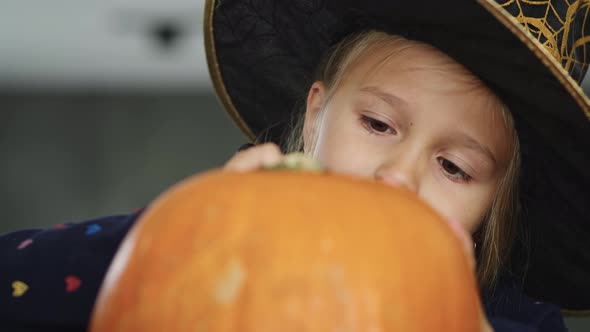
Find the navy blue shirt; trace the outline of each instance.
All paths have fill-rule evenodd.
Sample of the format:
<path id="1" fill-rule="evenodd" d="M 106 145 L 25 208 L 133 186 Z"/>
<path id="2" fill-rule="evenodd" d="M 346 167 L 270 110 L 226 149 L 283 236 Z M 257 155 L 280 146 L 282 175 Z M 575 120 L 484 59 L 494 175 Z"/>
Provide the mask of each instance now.
<path id="1" fill-rule="evenodd" d="M 0 331 L 86 331 L 96 296 L 109 265 L 120 243 L 139 215 L 138 211 L 130 215 L 112 216 L 78 223 L 62 224 L 46 229 L 21 230 L 0 236 Z M 550 304 L 535 302 L 522 294 L 516 284 L 508 279 L 504 279 L 499 284 L 494 293 L 481 293 L 488 319 L 496 332 L 516 331 L 521 332 L 554 332 L 567 331 L 558 306 Z"/>

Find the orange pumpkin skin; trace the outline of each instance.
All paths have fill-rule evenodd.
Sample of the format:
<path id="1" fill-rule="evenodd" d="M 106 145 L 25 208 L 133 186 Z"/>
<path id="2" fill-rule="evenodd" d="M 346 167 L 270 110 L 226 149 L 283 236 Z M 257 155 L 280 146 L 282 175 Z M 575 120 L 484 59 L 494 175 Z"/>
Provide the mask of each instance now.
<path id="1" fill-rule="evenodd" d="M 443 220 L 411 193 L 375 182 L 328 174 L 262 171 L 243 174 L 214 171 L 187 179 L 159 197 L 144 214 L 124 241 L 108 273 L 93 313 L 90 332 L 138 331 L 287 332 L 366 331 L 460 331 L 478 331 L 480 303 L 475 279 L 459 241 Z"/>

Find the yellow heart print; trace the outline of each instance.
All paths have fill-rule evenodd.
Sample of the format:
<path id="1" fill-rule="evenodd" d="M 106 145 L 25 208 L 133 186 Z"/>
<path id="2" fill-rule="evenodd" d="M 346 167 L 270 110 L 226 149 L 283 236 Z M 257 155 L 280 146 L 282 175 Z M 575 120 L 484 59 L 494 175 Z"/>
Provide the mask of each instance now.
<path id="1" fill-rule="evenodd" d="M 12 283 L 13 291 L 13 296 L 15 297 L 19 297 L 23 295 L 28 289 L 29 288 L 27 284 L 21 281 L 17 280 Z"/>

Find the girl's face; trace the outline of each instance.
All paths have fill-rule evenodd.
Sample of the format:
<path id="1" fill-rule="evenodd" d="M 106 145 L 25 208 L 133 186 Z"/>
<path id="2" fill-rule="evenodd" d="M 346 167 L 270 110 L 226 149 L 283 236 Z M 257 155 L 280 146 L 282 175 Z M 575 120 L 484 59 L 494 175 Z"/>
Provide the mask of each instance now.
<path id="1" fill-rule="evenodd" d="M 348 71 L 330 99 L 326 100 L 327 88 L 320 82 L 315 82 L 309 91 L 304 129 L 305 151 L 312 151 L 314 155 L 327 169 L 352 175 L 376 179 L 395 186 L 401 186 L 416 193 L 443 216 L 460 223 L 471 233 L 475 231 L 490 207 L 500 180 L 505 173 L 511 151 L 512 131 L 506 126 L 498 99 L 461 66 L 439 51 L 424 45 L 408 47 L 390 57 L 392 46 L 386 46 L 365 56 Z"/>

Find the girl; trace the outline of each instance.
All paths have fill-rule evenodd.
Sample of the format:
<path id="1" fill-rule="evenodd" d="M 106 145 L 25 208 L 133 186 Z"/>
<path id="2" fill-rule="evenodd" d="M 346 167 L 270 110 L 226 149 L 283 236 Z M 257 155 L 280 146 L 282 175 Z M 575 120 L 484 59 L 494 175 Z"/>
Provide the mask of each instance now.
<path id="1" fill-rule="evenodd" d="M 320 79 L 313 83 L 308 94 L 302 132 L 294 131 L 293 147 L 315 157 L 330 170 L 363 177 L 374 178 L 395 186 L 401 186 L 416 193 L 448 219 L 456 222 L 470 232 L 475 232 L 487 215 L 499 232 L 510 229 L 512 220 L 495 209 L 513 204 L 517 171 L 519 164 L 518 143 L 510 115 L 500 100 L 476 78 L 456 62 L 431 46 L 380 32 L 371 31 L 346 39 L 337 46 L 324 68 L 320 68 Z M 249 170 L 281 161 L 283 153 L 272 142 L 240 153 L 227 163 L 226 170 Z M 486 284 L 494 283 L 504 249 L 498 245 L 497 252 L 487 252 L 486 266 L 480 274 Z M 482 321 L 482 331 L 490 331 L 488 322 Z"/>
<path id="2" fill-rule="evenodd" d="M 511 331 L 565 331 L 559 309 L 537 300 L 552 301 L 571 308 L 588 309 L 590 296 L 586 279 L 590 277 L 589 246 L 581 240 L 567 243 L 576 237 L 574 229 L 589 231 L 589 179 L 580 165 L 588 165 L 589 153 L 574 143 L 576 138 L 589 138 L 590 103 L 571 79 L 584 72 L 573 63 L 584 64 L 580 51 L 588 45 L 575 36 L 584 33 L 588 3 L 510 1 L 502 4 L 481 0 L 482 6 L 466 1 L 427 2 L 379 1 L 360 3 L 349 1 L 307 1 L 297 4 L 277 2 L 267 7 L 259 1 L 225 1 L 209 8 L 208 34 L 210 70 L 219 96 L 227 110 L 244 132 L 260 142 L 270 141 L 237 154 L 224 167 L 228 170 L 249 170 L 281 161 L 284 152 L 301 151 L 318 159 L 329 170 L 377 180 L 414 191 L 454 225 L 471 234 L 476 248 L 477 273 L 488 319 L 482 319 L 482 330 Z M 304 105 L 298 105 L 297 95 L 307 93 Z M 519 293 L 523 288 L 536 302 Z M 298 84 L 305 77 L 309 85 Z M 547 12 L 560 17 L 559 23 Z M 559 34 L 566 29 L 570 35 Z"/>
<path id="3" fill-rule="evenodd" d="M 588 264 L 590 249 L 586 241 L 576 241 L 576 234 L 588 232 L 589 181 L 584 168 L 590 164 L 588 152 L 582 145 L 590 137 L 589 104 L 571 77 L 581 80 L 585 67 L 584 37 L 586 3 L 508 1 L 502 7 L 491 0 L 482 1 L 482 6 L 467 0 L 437 1 L 313 1 L 224 0 L 206 2 L 205 29 L 209 64 L 213 82 L 223 104 L 241 128 L 260 144 L 237 154 L 224 167 L 228 170 L 250 170 L 282 160 L 282 151 L 305 151 L 332 171 L 370 178 L 414 191 L 454 225 L 473 236 L 477 272 L 485 308 L 480 331 L 566 331 L 558 306 L 537 301 L 548 300 L 571 309 L 589 309 Z M 8 330 L 85 330 L 98 289 L 118 244 L 140 213 L 125 216 L 115 216 L 41 230 L 27 230 L 4 235 L 0 239 L 0 284 L 5 290 L 0 299 L 0 325 Z M 549 51 L 517 22 L 516 18 L 536 29 Z M 529 225 L 531 256 L 527 259 L 522 226 Z M 546 15 L 568 14 L 565 20 Z M 520 201 L 526 214 L 518 218 Z M 568 36 L 547 33 L 568 30 Z M 301 96 L 307 97 L 299 108 L 297 101 Z M 568 74 L 555 59 L 562 60 Z M 519 269 L 528 261 L 529 269 Z"/>
<path id="4" fill-rule="evenodd" d="M 395 186 L 401 186 L 416 193 L 446 218 L 455 222 L 471 233 L 475 232 L 486 218 L 489 227 L 502 234 L 497 238 L 489 238 L 497 245 L 486 251 L 485 263 L 480 266 L 481 284 L 494 284 L 507 245 L 498 239 L 512 236 L 513 218 L 506 212 L 514 205 L 519 157 L 518 144 L 512 118 L 505 106 L 486 86 L 463 67 L 432 46 L 379 32 L 369 31 L 348 38 L 337 45 L 319 70 L 321 76 L 312 85 L 309 92 L 302 126 L 296 126 L 289 145 L 296 151 L 302 150 L 317 159 L 331 171 L 376 179 Z M 224 166 L 227 171 L 246 171 L 280 162 L 283 157 L 278 145 L 267 143 L 239 153 Z M 489 323 L 483 320 L 482 331 L 490 331 Z"/>

